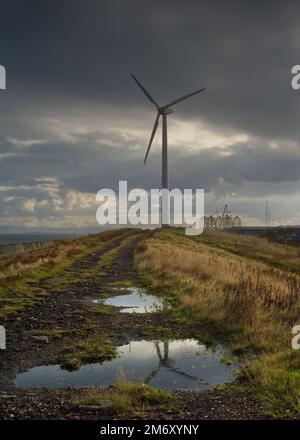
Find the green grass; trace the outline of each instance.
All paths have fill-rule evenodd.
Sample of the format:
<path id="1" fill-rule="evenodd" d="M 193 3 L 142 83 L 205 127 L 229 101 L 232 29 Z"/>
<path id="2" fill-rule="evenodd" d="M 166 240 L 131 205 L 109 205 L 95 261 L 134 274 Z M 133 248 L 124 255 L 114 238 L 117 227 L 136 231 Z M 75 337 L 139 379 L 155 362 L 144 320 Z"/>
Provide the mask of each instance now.
<path id="1" fill-rule="evenodd" d="M 255 388 L 262 398 L 266 400 L 266 414 L 271 417 L 276 418 L 285 418 L 294 415 L 299 414 L 300 394 L 300 355 L 299 351 L 293 350 L 286 350 L 276 353 L 266 353 L 250 363 L 244 372 L 249 381 L 254 384 Z"/>
<path id="2" fill-rule="evenodd" d="M 115 307 L 103 304 L 95 304 L 90 310 L 91 314 L 92 313 L 103 315 L 114 315 L 118 313 L 117 309 Z"/>
<path id="3" fill-rule="evenodd" d="M 232 365 L 234 363 L 234 359 L 230 356 L 226 354 L 225 354 L 221 357 L 220 361 L 225 364 L 228 365 Z"/>
<path id="4" fill-rule="evenodd" d="M 236 255 L 252 259 L 262 263 L 266 263 L 275 268 L 300 275 L 300 254 L 299 247 L 278 243 L 270 242 L 265 238 L 243 235 L 220 231 L 205 231 L 202 235 L 194 237 L 190 236 L 191 240 L 211 246 L 217 249 L 228 251 Z M 183 235 L 182 231 L 177 231 L 178 234 Z"/>
<path id="5" fill-rule="evenodd" d="M 43 302 L 49 291 L 62 292 L 66 292 L 72 283 L 81 282 L 88 282 L 103 276 L 110 267 L 115 257 L 120 250 L 127 245 L 136 232 L 135 230 L 129 231 L 124 229 L 112 232 L 106 232 L 83 238 L 73 240 L 64 244 L 58 245 L 55 256 L 51 256 L 53 252 L 53 247 L 46 247 L 37 251 L 32 251 L 18 256 L 8 257 L 7 259 L 3 257 L 0 261 L 0 276 L 1 274 L 1 266 L 3 266 L 3 272 L 8 269 L 15 275 L 8 279 L 4 285 L 0 285 L 0 319 L 4 320 L 18 313 L 35 304 Z M 88 254 L 105 247 L 108 243 L 112 243 L 123 236 L 124 238 L 120 245 L 116 246 L 110 251 L 105 253 L 99 261 L 92 268 L 79 271 L 65 270 L 71 269 L 74 264 Z M 19 263 L 19 259 L 22 259 L 21 270 L 14 269 Z M 47 282 L 47 287 L 34 287 L 45 281 Z M 72 253 L 72 246 L 74 249 Z"/>
<path id="6" fill-rule="evenodd" d="M 179 402 L 177 397 L 173 394 L 144 384 L 138 384 L 122 382 L 112 386 L 104 390 L 89 390 L 80 398 L 74 402 L 76 405 L 99 406 L 103 400 L 111 402 L 111 407 L 101 409 L 105 413 L 113 413 L 117 415 L 127 415 L 131 414 L 142 415 L 151 409 L 170 410 L 177 408 Z"/>
<path id="7" fill-rule="evenodd" d="M 170 323 L 192 329 L 196 336 L 197 329 L 206 328 L 209 336 L 230 342 L 233 354 L 241 356 L 243 376 L 248 389 L 258 394 L 265 403 L 267 416 L 275 417 L 290 417 L 300 413 L 300 351 L 289 351 L 292 326 L 298 318 L 300 307 L 296 287 L 299 282 L 297 275 L 288 272 L 296 272 L 300 266 L 300 259 L 296 259 L 300 249 L 266 242 L 262 239 L 245 238 L 232 234 L 222 234 L 214 233 L 194 238 L 184 236 L 181 231 L 170 229 L 166 231 L 158 231 L 150 238 L 142 242 L 136 254 L 136 266 L 142 280 L 152 293 L 164 296 L 174 305 L 169 312 Z M 286 270 L 281 271 L 272 267 L 284 265 Z M 264 302 L 264 298 L 279 301 L 272 303 Z M 223 356 L 222 362 L 229 362 L 228 358 Z"/>
<path id="8" fill-rule="evenodd" d="M 25 331 L 25 334 L 30 335 L 38 334 L 46 336 L 50 338 L 57 339 L 61 339 L 65 337 L 66 336 L 82 336 L 86 334 L 86 332 L 90 331 L 92 329 L 88 326 L 86 325 L 82 327 L 84 328 L 72 328 L 68 329 L 59 327 L 49 328 L 41 328 L 34 329 L 27 331 Z"/>
<path id="9" fill-rule="evenodd" d="M 93 336 L 65 348 L 65 352 L 64 359 L 62 364 L 65 369 L 71 370 L 75 370 L 80 368 L 84 364 L 88 363 L 101 362 L 111 360 L 117 357 L 117 349 L 112 345 L 111 341 L 100 336 Z"/>

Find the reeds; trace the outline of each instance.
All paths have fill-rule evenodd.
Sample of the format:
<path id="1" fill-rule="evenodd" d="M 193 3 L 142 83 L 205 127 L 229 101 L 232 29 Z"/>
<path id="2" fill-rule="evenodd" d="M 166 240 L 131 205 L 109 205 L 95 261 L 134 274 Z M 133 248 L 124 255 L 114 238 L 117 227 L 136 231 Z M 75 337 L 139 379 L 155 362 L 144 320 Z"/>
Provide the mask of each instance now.
<path id="1" fill-rule="evenodd" d="M 231 339 L 233 349 L 235 353 L 256 352 L 256 357 L 252 357 L 243 369 L 244 376 L 248 378 L 248 383 L 263 396 L 266 403 L 266 412 L 273 417 L 285 417 L 300 413 L 300 351 L 291 350 L 292 327 L 300 322 L 300 276 L 288 271 L 287 264 L 284 271 L 275 268 L 278 254 L 283 259 L 291 261 L 291 255 L 300 251 L 286 246 L 274 245 L 264 248 L 264 242 L 254 238 L 254 244 L 249 245 L 249 236 L 246 240 L 252 251 L 245 251 L 245 240 L 239 244 L 240 236 L 233 236 L 235 242 L 230 244 L 230 237 L 225 234 L 226 247 L 221 233 L 222 250 L 214 242 L 213 246 L 201 243 L 197 239 L 189 239 L 171 230 L 158 232 L 150 239 L 144 242 L 137 256 L 139 267 L 153 289 L 167 292 L 179 306 L 182 313 L 188 313 L 194 322 L 201 319 L 212 321 L 229 329 L 228 335 Z M 300 261 L 294 258 L 293 265 L 300 268 Z M 258 254 L 263 257 L 264 263 L 257 260 L 256 245 Z M 240 328 L 239 332 L 229 332 L 235 327 Z M 225 252 L 224 247 L 231 250 Z M 236 255 L 242 253 L 248 256 Z"/>
<path id="2" fill-rule="evenodd" d="M 144 272 L 160 274 L 161 278 L 167 276 L 173 280 L 173 292 L 182 306 L 193 312 L 210 319 L 235 324 L 242 325 L 251 330 L 253 336 L 260 340 L 274 338 L 278 341 L 286 343 L 290 336 L 291 328 L 300 316 L 300 277 L 294 274 L 279 270 L 260 262 L 243 257 L 193 241 L 187 238 L 164 232 L 156 235 L 153 239 L 147 241 L 147 247 L 141 253 L 141 265 Z M 168 241 L 161 238 L 168 234 Z"/>

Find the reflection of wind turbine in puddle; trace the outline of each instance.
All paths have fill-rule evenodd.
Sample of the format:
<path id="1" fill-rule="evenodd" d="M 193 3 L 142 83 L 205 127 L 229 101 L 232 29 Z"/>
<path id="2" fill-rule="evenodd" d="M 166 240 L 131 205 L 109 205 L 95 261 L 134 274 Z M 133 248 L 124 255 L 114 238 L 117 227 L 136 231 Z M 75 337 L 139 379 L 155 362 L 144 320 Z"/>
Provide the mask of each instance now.
<path id="1" fill-rule="evenodd" d="M 145 379 L 145 383 L 148 384 L 152 381 L 157 374 L 161 368 L 165 368 L 177 374 L 178 375 L 190 380 L 204 383 L 204 381 L 198 377 L 189 374 L 175 367 L 175 361 L 170 358 L 169 353 L 169 341 L 163 341 L 163 355 L 158 341 L 154 342 L 154 343 L 159 361 L 158 367 L 150 373 L 150 375 Z"/>

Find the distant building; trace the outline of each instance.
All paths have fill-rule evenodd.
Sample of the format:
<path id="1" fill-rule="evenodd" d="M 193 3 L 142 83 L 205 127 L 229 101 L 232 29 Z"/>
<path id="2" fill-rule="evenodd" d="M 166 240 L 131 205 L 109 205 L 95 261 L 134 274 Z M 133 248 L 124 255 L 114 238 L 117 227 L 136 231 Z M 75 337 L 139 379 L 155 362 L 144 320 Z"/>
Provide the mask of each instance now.
<path id="1" fill-rule="evenodd" d="M 236 215 L 235 216 L 230 213 L 225 213 L 225 211 L 221 217 L 221 215 L 217 216 L 212 215 L 206 216 L 204 218 L 204 223 L 205 229 L 218 230 L 226 229 L 229 228 L 234 227 L 238 227 L 242 226 L 242 222 L 240 217 Z"/>

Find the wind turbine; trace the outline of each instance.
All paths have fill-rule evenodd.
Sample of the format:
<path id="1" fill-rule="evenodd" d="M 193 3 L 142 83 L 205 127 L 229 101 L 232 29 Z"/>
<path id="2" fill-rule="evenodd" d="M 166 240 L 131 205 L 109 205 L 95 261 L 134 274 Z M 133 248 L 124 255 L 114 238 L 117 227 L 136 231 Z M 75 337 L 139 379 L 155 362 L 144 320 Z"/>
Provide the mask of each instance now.
<path id="1" fill-rule="evenodd" d="M 157 103 L 156 101 L 139 81 L 132 73 L 131 75 L 132 77 L 142 91 L 150 101 L 155 106 L 157 110 L 157 114 L 152 131 L 149 142 L 144 161 L 144 165 L 145 164 L 154 138 L 156 133 L 159 122 L 160 115 L 162 118 L 162 179 L 161 190 L 169 190 L 168 167 L 168 152 L 167 129 L 167 116 L 175 111 L 170 107 L 184 100 L 207 89 L 203 88 L 175 99 L 166 105 L 162 106 Z M 162 228 L 168 227 L 170 222 L 169 215 L 169 198 L 166 192 L 162 191 L 161 208 L 161 224 Z"/>

